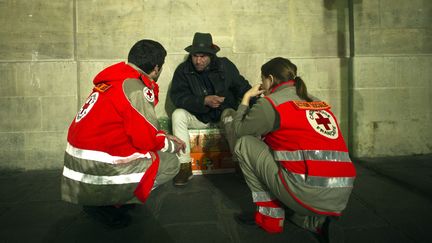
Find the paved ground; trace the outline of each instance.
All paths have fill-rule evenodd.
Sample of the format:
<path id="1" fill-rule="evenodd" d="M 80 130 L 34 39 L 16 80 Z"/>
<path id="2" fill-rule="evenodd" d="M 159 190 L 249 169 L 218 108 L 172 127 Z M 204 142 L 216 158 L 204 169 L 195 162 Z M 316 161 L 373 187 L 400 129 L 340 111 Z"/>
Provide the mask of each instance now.
<path id="1" fill-rule="evenodd" d="M 234 174 L 203 176 L 195 176 L 188 187 L 181 189 L 175 188 L 170 184 L 166 184 L 155 190 L 146 204 L 138 207 L 132 211 L 133 222 L 129 227 L 117 230 L 107 229 L 85 216 L 81 211 L 80 207 L 63 202 L 59 198 L 60 170 L 17 172 L 0 171 L 0 242 L 177 242 L 181 243 L 220 242 L 273 242 L 318 242 L 311 234 L 287 222 L 283 234 L 270 235 L 258 229 L 237 225 L 232 216 L 243 208 L 252 208 L 249 190 L 241 178 Z M 343 228 L 346 242 L 432 242 L 432 155 L 367 159 L 356 160 L 358 175 L 353 194 L 344 215 L 338 223 Z"/>

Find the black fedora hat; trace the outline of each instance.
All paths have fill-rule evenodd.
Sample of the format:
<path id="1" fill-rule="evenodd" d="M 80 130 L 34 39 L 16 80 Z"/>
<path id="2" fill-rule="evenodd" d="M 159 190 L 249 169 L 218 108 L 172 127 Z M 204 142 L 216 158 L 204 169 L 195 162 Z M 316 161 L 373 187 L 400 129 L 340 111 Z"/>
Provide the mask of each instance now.
<path id="1" fill-rule="evenodd" d="M 208 53 L 213 54 L 217 53 L 220 49 L 217 45 L 213 44 L 212 37 L 210 33 L 201 33 L 197 32 L 194 36 L 192 45 L 189 46 L 185 48 L 186 51 L 192 54 L 197 53 Z"/>

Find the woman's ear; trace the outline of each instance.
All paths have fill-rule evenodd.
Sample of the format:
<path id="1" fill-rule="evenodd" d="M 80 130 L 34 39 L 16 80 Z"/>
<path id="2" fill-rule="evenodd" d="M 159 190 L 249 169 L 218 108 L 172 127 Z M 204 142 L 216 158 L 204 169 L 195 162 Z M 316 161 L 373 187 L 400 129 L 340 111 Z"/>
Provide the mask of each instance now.
<path id="1" fill-rule="evenodd" d="M 274 84 L 274 78 L 270 73 L 269 78 L 271 82 L 270 85 L 271 88 Z"/>

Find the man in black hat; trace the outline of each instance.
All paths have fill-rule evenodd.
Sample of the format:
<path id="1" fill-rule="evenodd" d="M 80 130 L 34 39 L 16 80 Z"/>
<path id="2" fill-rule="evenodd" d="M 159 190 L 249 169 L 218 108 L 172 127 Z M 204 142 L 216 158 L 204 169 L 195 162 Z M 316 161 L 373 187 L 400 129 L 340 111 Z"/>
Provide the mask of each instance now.
<path id="1" fill-rule="evenodd" d="M 185 153 L 180 153 L 179 157 L 181 164 L 179 173 L 174 178 L 174 185 L 179 186 L 184 186 L 192 176 L 189 137 L 188 128 L 207 128 L 213 123 L 218 123 L 223 120 L 232 109 L 237 109 L 239 103 L 245 92 L 249 90 L 251 87 L 247 80 L 241 75 L 236 67 L 231 61 L 224 57 L 217 57 L 216 53 L 221 49 L 213 43 L 211 33 L 196 33 L 194 36 L 192 44 L 184 49 L 189 53 L 187 60 L 178 66 L 174 74 L 170 91 L 170 97 L 177 108 L 172 115 L 173 134 L 178 137 L 186 143 L 186 148 Z M 231 148 L 232 142 L 228 138 Z"/>

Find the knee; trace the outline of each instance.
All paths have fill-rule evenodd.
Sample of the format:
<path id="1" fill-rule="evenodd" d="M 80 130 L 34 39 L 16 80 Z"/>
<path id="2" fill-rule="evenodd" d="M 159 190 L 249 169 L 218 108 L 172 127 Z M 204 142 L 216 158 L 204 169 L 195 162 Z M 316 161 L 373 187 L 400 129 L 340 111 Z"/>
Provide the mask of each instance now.
<path id="1" fill-rule="evenodd" d="M 172 119 L 173 123 L 175 123 L 187 121 L 188 116 L 190 113 L 184 109 L 178 108 L 179 109 L 175 109 L 172 115 Z"/>
<path id="2" fill-rule="evenodd" d="M 243 154 L 247 151 L 247 146 L 250 144 L 253 139 L 257 139 L 255 137 L 248 135 L 244 136 L 243 136 L 238 139 L 237 139 L 236 143 L 234 147 L 234 151 L 235 155 L 239 158 L 241 158 Z"/>
<path id="3" fill-rule="evenodd" d="M 224 109 L 221 115 L 221 118 L 232 116 L 235 116 L 233 115 L 237 112 L 235 110 L 231 108 L 226 108 L 228 109 Z"/>

